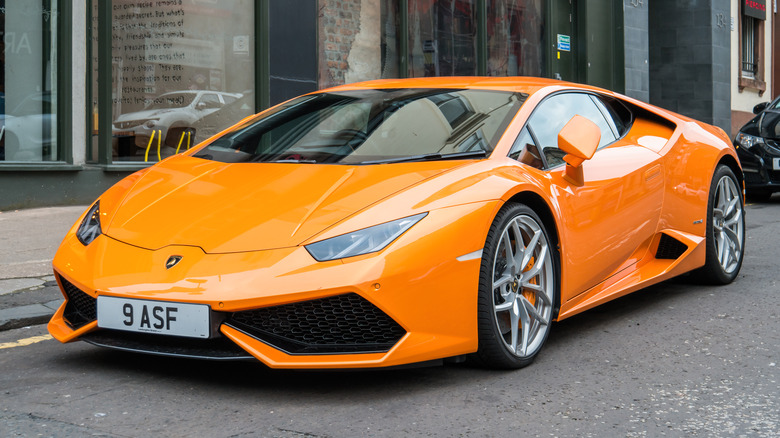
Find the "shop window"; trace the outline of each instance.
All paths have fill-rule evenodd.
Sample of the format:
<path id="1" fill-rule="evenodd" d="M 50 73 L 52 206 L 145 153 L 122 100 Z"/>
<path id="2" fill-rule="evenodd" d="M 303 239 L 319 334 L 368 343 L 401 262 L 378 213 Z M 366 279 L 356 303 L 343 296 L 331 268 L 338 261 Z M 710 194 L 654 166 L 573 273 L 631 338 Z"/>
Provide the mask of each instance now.
<path id="1" fill-rule="evenodd" d="M 92 155 L 97 157 L 96 148 L 109 146 L 97 144 L 98 119 L 104 115 L 112 119 L 111 162 L 153 162 L 187 149 L 254 112 L 255 61 L 254 56 L 254 0 L 197 1 L 193 0 L 152 2 L 129 0 L 112 0 L 112 60 L 104 60 L 97 57 L 97 38 L 93 39 L 93 77 L 98 78 L 99 62 L 111 62 L 111 108 L 97 108 L 97 81 L 93 81 L 95 143 Z M 93 14 L 97 14 L 99 1 L 93 1 Z"/>
<path id="2" fill-rule="evenodd" d="M 381 78 L 396 78 L 401 77 L 400 72 L 401 41 L 400 28 L 400 21 L 399 0 L 382 0 L 381 5 L 381 15 L 380 19 L 381 27 L 380 43 L 381 73 Z"/>
<path id="3" fill-rule="evenodd" d="M 544 27 L 543 4 L 542 0 L 491 0 L 487 9 L 487 22 L 488 56 L 487 74 L 494 76 L 543 76 L 544 56 L 543 43 Z"/>
<path id="4" fill-rule="evenodd" d="M 5 0 L 0 9 L 0 114 L 0 161 L 11 162 L 30 162 L 63 161 L 57 141 L 57 105 L 58 101 L 56 57 L 57 30 L 59 15 L 59 2 L 55 0 Z"/>
<path id="5" fill-rule="evenodd" d="M 746 88 L 752 88 L 758 90 L 761 96 L 766 89 L 766 84 L 764 80 L 764 37 L 765 5 L 761 2 L 741 0 L 742 5 L 739 29 L 739 56 L 740 64 L 738 69 L 739 75 L 739 92 Z"/>
<path id="6" fill-rule="evenodd" d="M 409 77 L 440 76 L 462 76 L 475 75 L 477 71 L 476 40 L 476 0 L 409 0 Z"/>

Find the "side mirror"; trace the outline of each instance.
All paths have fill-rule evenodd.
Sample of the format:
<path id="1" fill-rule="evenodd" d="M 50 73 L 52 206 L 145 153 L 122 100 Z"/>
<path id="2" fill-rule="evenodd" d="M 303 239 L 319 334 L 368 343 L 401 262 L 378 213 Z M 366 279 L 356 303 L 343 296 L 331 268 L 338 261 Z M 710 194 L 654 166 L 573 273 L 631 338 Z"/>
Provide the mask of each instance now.
<path id="1" fill-rule="evenodd" d="M 204 102 L 200 102 L 196 104 L 196 109 L 201 110 L 205 109 L 207 108 L 207 104 Z"/>
<path id="2" fill-rule="evenodd" d="M 753 107 L 753 114 L 758 114 L 763 111 L 765 110 L 769 103 L 770 102 L 763 102 L 758 104 Z"/>
<path id="3" fill-rule="evenodd" d="M 576 114 L 562 129 L 558 135 L 558 147 L 567 154 L 562 159 L 567 163 L 564 175 L 564 178 L 573 184 L 578 185 L 584 185 L 584 180 L 581 166 L 584 161 L 592 158 L 599 144 L 601 135 L 600 129 L 595 123 L 584 117 Z"/>

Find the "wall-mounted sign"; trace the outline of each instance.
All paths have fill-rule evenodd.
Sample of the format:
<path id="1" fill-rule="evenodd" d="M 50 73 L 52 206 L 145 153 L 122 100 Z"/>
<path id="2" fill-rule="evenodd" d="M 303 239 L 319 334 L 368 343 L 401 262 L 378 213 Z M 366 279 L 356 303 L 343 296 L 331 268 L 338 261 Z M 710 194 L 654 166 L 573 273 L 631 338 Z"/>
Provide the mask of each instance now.
<path id="1" fill-rule="evenodd" d="M 743 10 L 743 14 L 747 16 L 762 20 L 766 20 L 766 0 L 742 0 Z"/>
<path id="2" fill-rule="evenodd" d="M 562 51 L 571 51 L 571 37 L 568 35 L 557 34 L 557 50 Z"/>

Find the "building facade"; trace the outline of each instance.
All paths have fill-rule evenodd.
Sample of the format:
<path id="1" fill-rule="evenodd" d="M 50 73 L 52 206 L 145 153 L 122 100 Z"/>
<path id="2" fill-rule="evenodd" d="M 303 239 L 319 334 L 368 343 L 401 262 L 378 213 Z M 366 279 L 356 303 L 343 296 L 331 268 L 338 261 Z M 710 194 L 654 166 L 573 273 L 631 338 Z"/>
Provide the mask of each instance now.
<path id="1" fill-rule="evenodd" d="M 731 133 L 733 137 L 743 125 L 755 116 L 751 110 L 756 104 L 769 101 L 780 94 L 780 56 L 774 49 L 776 43 L 780 45 L 780 30 L 777 0 L 741 0 L 731 4 L 732 27 L 730 47 L 731 53 L 730 61 L 731 79 Z"/>
<path id="2" fill-rule="evenodd" d="M 47 205 L 87 203 L 120 178 L 190 147 L 248 115 L 302 93 L 360 80 L 450 75 L 541 76 L 601 86 L 731 130 L 733 125 L 747 116 L 752 106 L 777 94 L 777 61 L 772 59 L 776 0 L 715 0 L 691 2 L 669 0 L 243 0 L 0 0 L 0 29 L 3 46 L 0 117 L 0 210 Z"/>

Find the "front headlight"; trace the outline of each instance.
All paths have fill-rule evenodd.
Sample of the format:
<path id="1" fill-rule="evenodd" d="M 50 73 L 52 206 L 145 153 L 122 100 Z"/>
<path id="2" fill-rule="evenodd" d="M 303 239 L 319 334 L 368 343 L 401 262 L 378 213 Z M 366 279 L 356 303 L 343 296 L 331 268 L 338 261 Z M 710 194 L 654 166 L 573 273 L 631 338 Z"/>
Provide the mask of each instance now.
<path id="1" fill-rule="evenodd" d="M 97 201 L 89 211 L 78 228 L 76 235 L 80 242 L 86 246 L 96 239 L 96 238 L 103 233 L 100 225 L 100 220 L 99 201 Z"/>
<path id="2" fill-rule="evenodd" d="M 380 251 L 400 236 L 428 214 L 422 213 L 416 215 L 403 218 L 331 238 L 304 246 L 317 261 L 327 261 L 367 254 Z"/>
<path id="3" fill-rule="evenodd" d="M 736 137 L 735 141 L 742 147 L 746 149 L 750 149 L 751 148 L 758 143 L 763 143 L 763 138 L 750 135 L 740 132 Z"/>

